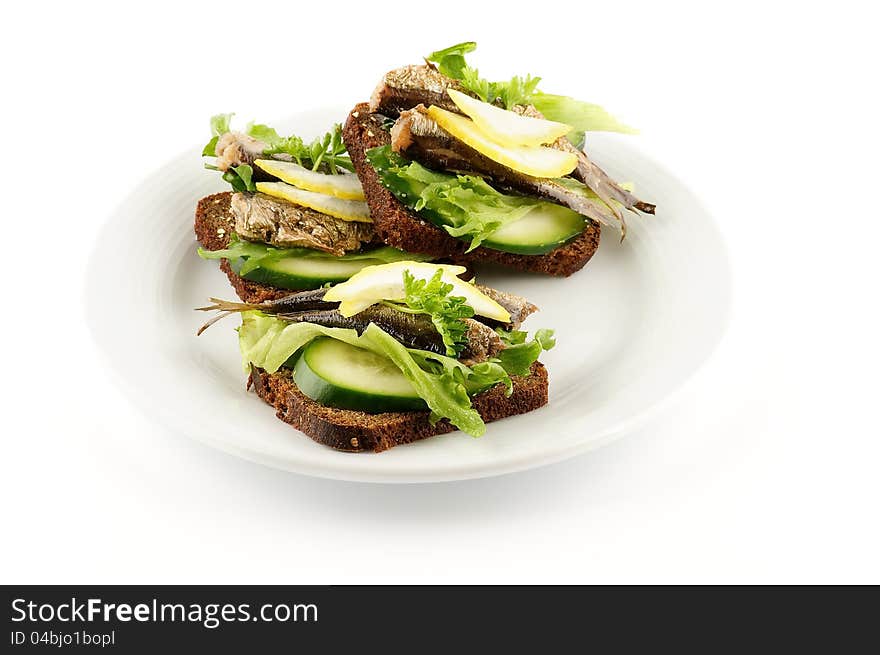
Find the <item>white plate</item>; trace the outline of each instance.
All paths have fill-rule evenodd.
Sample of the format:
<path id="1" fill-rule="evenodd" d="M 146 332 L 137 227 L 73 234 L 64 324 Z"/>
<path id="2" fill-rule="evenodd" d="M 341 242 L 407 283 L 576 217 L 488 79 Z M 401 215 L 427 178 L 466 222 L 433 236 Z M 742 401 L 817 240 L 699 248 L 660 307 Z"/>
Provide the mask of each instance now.
<path id="1" fill-rule="evenodd" d="M 193 211 L 198 198 L 226 187 L 215 173 L 203 170 L 197 148 L 182 154 L 143 181 L 103 227 L 90 262 L 87 292 L 88 318 L 95 337 L 128 395 L 147 415 L 171 429 L 247 459 L 294 472 L 339 479 L 388 482 L 415 482 L 473 478 L 521 470 L 564 459 L 598 446 L 630 430 L 691 376 L 712 351 L 726 327 L 730 290 L 727 256 L 719 232 L 704 208 L 672 174 L 637 150 L 638 138 L 594 134 L 588 145 L 591 154 L 615 178 L 635 182 L 639 196 L 659 205 L 656 217 L 630 218 L 628 239 L 622 244 L 607 230 L 599 251 L 583 270 L 567 280 L 489 270 L 480 275 L 481 282 L 528 297 L 542 308 L 525 326 L 556 328 L 558 346 L 542 357 L 550 372 L 550 404 L 538 411 L 489 424 L 486 434 L 477 440 L 457 431 L 375 455 L 340 453 L 319 445 L 275 418 L 273 410 L 245 389 L 232 318 L 195 337 L 206 315 L 192 311 L 210 296 L 235 297 L 218 264 L 198 259 L 192 228 Z M 346 110 L 304 112 L 277 126 L 308 137 L 325 130 L 331 116 L 342 119 Z"/>

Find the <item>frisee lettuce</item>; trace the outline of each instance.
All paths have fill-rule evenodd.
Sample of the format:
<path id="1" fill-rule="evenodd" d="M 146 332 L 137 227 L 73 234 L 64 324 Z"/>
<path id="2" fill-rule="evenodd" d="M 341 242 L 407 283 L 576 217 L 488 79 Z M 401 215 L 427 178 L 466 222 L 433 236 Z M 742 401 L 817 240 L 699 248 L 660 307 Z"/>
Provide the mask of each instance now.
<path id="1" fill-rule="evenodd" d="M 523 217 L 531 210 L 546 203 L 537 199 L 504 194 L 493 188 L 480 177 L 472 175 L 458 175 L 432 171 L 395 153 L 387 145 L 369 149 L 366 154 L 370 162 L 378 174 L 381 182 L 405 205 L 444 229 L 453 237 L 470 239 L 469 251 L 475 249 L 496 230 Z"/>
<path id="2" fill-rule="evenodd" d="M 237 234 L 231 233 L 227 249 L 211 251 L 199 247 L 198 254 L 204 259 L 227 259 L 233 261 L 242 259 L 243 263 L 237 271 L 240 276 L 277 261 L 289 258 L 325 259 L 335 261 L 375 260 L 385 263 L 400 261 L 429 261 L 430 257 L 423 255 L 408 253 L 389 246 L 385 246 L 369 250 L 347 253 L 340 257 L 332 254 L 306 248 L 279 248 L 267 244 L 250 242 L 239 238 Z"/>
<path id="3" fill-rule="evenodd" d="M 446 347 L 446 355 L 458 356 L 466 343 L 467 325 L 462 319 L 474 316 L 474 309 L 468 305 L 466 297 L 449 295 L 454 286 L 442 281 L 443 270 L 437 270 L 430 279 L 417 279 L 406 269 L 403 274 L 405 296 L 402 303 L 386 302 L 386 304 L 406 313 L 423 314 L 430 317 L 434 326 Z"/>
<path id="4" fill-rule="evenodd" d="M 541 77 L 533 77 L 527 74 L 524 78 L 517 76 L 512 77 L 508 82 L 502 82 L 490 83 L 490 90 L 492 97 L 491 102 L 498 102 L 507 109 L 517 105 L 524 105 L 531 104 L 538 85 L 541 81 Z"/>
<path id="5" fill-rule="evenodd" d="M 515 338 L 520 342 L 506 349 L 514 351 L 509 355 L 492 359 L 470 367 L 451 357 L 406 347 L 373 323 L 368 325 L 361 335 L 352 329 L 326 327 L 308 323 L 292 323 L 255 311 L 242 313 L 242 324 L 239 329 L 239 342 L 244 370 L 254 366 L 273 373 L 283 366 L 295 353 L 314 339 L 324 335 L 388 358 L 398 367 L 430 409 L 432 423 L 445 418 L 458 428 L 474 437 L 485 433 L 485 424 L 471 403 L 471 397 L 498 384 L 504 384 L 508 395 L 513 392 L 510 375 L 525 375 L 544 347 L 553 347 L 552 331 L 539 330 L 534 341 L 528 342 L 525 336 Z"/>
<path id="6" fill-rule="evenodd" d="M 469 66 L 464 56 L 476 50 L 476 42 L 464 42 L 432 53 L 425 58 L 435 64 L 441 73 L 459 81 L 463 87 L 486 102 L 498 104 L 508 109 L 516 105 L 534 105 L 547 119 L 570 124 L 574 129 L 567 136 L 578 148 L 583 146 L 585 131 L 608 131 L 632 134 L 635 130 L 616 119 L 598 105 L 583 102 L 567 96 L 546 94 L 536 88 L 542 78 L 528 75 L 524 77 L 515 76 L 506 82 L 490 82 L 480 77 L 478 70 Z"/>

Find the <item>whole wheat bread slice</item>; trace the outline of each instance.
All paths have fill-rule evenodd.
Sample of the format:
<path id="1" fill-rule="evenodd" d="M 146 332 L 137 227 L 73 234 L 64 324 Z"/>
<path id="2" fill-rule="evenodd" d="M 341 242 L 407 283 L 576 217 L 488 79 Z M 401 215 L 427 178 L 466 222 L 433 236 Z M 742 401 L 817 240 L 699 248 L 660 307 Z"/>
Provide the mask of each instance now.
<path id="1" fill-rule="evenodd" d="M 301 431 L 318 443 L 346 452 L 383 451 L 395 446 L 454 431 L 455 427 L 445 419 L 431 426 L 428 411 L 370 414 L 359 411 L 337 409 L 321 405 L 304 395 L 296 386 L 288 369 L 271 374 L 259 368 L 253 368 L 248 382 L 264 401 L 275 408 L 277 417 Z M 510 397 L 505 396 L 502 384 L 473 397 L 473 405 L 486 423 L 534 410 L 548 403 L 548 378 L 546 368 L 537 361 L 532 366 L 531 375 L 524 377 L 512 377 L 514 391 Z"/>
<path id="2" fill-rule="evenodd" d="M 467 242 L 453 237 L 440 228 L 424 220 L 404 206 L 381 183 L 377 173 L 366 158 L 366 150 L 390 143 L 390 135 L 383 127 L 384 117 L 371 113 L 367 103 L 360 103 L 349 114 L 343 130 L 343 139 L 362 185 L 377 235 L 387 244 L 411 252 L 423 253 L 437 257 L 451 257 L 468 263 L 489 262 L 515 269 L 566 277 L 581 269 L 593 255 L 599 245 L 600 231 L 598 224 L 589 222 L 583 232 L 570 242 L 543 255 L 525 255 L 506 253 L 481 246 L 466 254 Z"/>
<path id="3" fill-rule="evenodd" d="M 431 426 L 428 412 L 416 412 L 369 414 L 364 412 L 338 409 L 321 405 L 301 393 L 294 382 L 288 369 L 271 374 L 256 368 L 251 373 L 248 383 L 264 401 L 275 408 L 277 416 L 317 442 L 341 451 L 354 452 L 370 451 L 380 452 L 394 446 L 453 431 L 454 427 L 445 420 Z M 535 363 L 529 376 L 512 378 L 514 391 L 510 397 L 505 396 L 502 384 L 473 398 L 473 405 L 486 422 L 531 411 L 546 404 L 548 400 L 548 374 L 543 364 Z M 194 231 L 200 244 L 207 250 L 219 250 L 227 247 L 233 224 L 230 208 L 231 192 L 212 194 L 200 200 L 195 211 Z M 226 274 L 236 293 L 245 302 L 256 303 L 289 295 L 291 291 L 249 281 L 237 275 L 226 260 L 221 260 L 220 267 Z"/>

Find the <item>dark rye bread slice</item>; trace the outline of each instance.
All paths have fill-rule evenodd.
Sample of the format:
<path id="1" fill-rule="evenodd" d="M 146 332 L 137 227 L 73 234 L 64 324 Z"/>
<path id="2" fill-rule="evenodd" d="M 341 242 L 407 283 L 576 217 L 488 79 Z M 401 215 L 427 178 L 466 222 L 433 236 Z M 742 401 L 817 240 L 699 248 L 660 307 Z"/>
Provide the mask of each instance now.
<path id="1" fill-rule="evenodd" d="M 204 197 L 198 202 L 195 213 L 194 230 L 198 241 L 207 250 L 221 250 L 228 246 L 230 234 L 235 226 L 230 207 L 232 192 L 221 192 Z M 297 290 L 283 289 L 259 283 L 242 278 L 233 271 L 226 259 L 220 261 L 220 268 L 227 276 L 236 293 L 242 301 L 253 303 L 280 298 Z M 466 266 L 467 262 L 445 258 L 440 260 L 441 263 L 459 263 Z M 474 272 L 470 270 L 460 276 L 464 279 L 470 279 Z"/>
<path id="2" fill-rule="evenodd" d="M 452 257 L 467 263 L 488 262 L 520 270 L 566 277 L 581 269 L 593 255 L 599 245 L 600 227 L 590 221 L 580 235 L 568 243 L 544 255 L 523 255 L 506 253 L 481 246 L 470 253 L 465 253 L 468 243 L 451 236 L 442 229 L 422 219 L 403 205 L 380 183 L 378 175 L 366 158 L 366 150 L 390 143 L 390 135 L 382 126 L 385 118 L 371 113 L 366 103 L 360 103 L 349 114 L 343 130 L 343 139 L 363 187 L 377 235 L 387 244 L 411 252 L 423 253 L 437 257 Z"/>
<path id="3" fill-rule="evenodd" d="M 383 451 L 395 446 L 454 431 L 455 427 L 444 419 L 431 426 L 428 411 L 416 412 L 371 414 L 358 411 L 336 409 L 321 405 L 307 397 L 296 386 L 288 369 L 272 374 L 254 367 L 248 383 L 264 401 L 275 408 L 277 417 L 301 431 L 318 443 L 346 452 Z M 540 362 L 532 364 L 531 375 L 524 377 L 512 377 L 514 391 L 510 397 L 505 396 L 503 385 L 499 385 L 473 398 L 473 405 L 486 423 L 507 417 L 530 412 L 548 403 L 548 377 L 546 369 Z"/>
<path id="4" fill-rule="evenodd" d="M 230 207 L 232 192 L 222 192 L 204 197 L 198 202 L 195 213 L 194 230 L 199 243 L 207 250 L 222 250 L 228 246 L 230 234 L 235 226 Z M 244 279 L 235 273 L 230 266 L 228 261 L 224 259 L 220 264 L 220 268 L 227 276 L 236 293 L 243 302 L 256 303 L 289 295 L 293 291 L 278 288 Z"/>

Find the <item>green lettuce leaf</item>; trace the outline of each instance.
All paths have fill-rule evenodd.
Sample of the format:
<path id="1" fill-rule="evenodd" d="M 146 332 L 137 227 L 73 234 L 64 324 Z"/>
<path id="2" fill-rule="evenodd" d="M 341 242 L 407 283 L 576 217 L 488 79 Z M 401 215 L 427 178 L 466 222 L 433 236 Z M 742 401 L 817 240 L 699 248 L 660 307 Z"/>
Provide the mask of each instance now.
<path id="1" fill-rule="evenodd" d="M 280 136 L 276 130 L 264 124 L 256 124 L 252 122 L 245 127 L 245 133 L 252 137 L 268 144 L 270 148 L 276 146 L 282 142 L 284 138 Z"/>
<path id="2" fill-rule="evenodd" d="M 335 261 L 376 260 L 384 263 L 390 263 L 398 261 L 430 261 L 429 256 L 405 252 L 389 246 L 385 246 L 369 250 L 348 253 L 340 257 L 308 248 L 280 248 L 261 243 L 256 243 L 240 239 L 237 234 L 231 232 L 229 243 L 226 249 L 211 251 L 199 248 L 198 253 L 201 258 L 210 260 L 225 259 L 232 261 L 244 259 L 238 273 L 244 275 L 267 264 L 283 259 L 296 258 L 325 259 Z"/>
<path id="3" fill-rule="evenodd" d="M 578 147 L 583 147 L 586 131 L 599 131 L 616 132 L 628 134 L 636 134 L 637 130 L 619 121 L 599 105 L 581 101 L 565 96 L 538 92 L 531 96 L 531 102 L 547 119 L 569 124 L 575 128 L 566 136 Z"/>
<path id="4" fill-rule="evenodd" d="M 377 348 L 373 351 L 387 356 L 403 373 L 412 384 L 419 396 L 426 402 L 432 413 L 432 422 L 446 418 L 459 429 L 473 436 L 481 436 L 485 431 L 485 424 L 477 411 L 472 408 L 468 390 L 478 382 L 471 380 L 472 370 L 451 357 L 409 349 L 374 324 L 370 324 L 362 334 Z M 496 379 L 486 384 L 487 371 L 483 370 L 479 375 L 481 385 L 490 386 L 502 382 L 510 386 L 509 376 L 498 367 Z M 440 363 L 441 370 L 426 370 L 412 354 L 418 353 L 417 357 L 423 361 Z"/>
<path id="5" fill-rule="evenodd" d="M 230 125 L 231 119 L 234 115 L 234 113 L 228 113 L 224 114 L 215 114 L 210 120 L 210 125 L 212 136 L 220 136 L 230 131 Z"/>
<path id="6" fill-rule="evenodd" d="M 520 219 L 533 209 L 546 203 L 542 200 L 504 194 L 494 189 L 480 177 L 471 175 L 457 175 L 432 171 L 391 151 L 390 145 L 369 149 L 367 155 L 382 183 L 405 205 L 444 229 L 453 237 L 469 239 L 470 243 L 469 251 L 475 249 L 490 235 L 501 227 Z"/>
<path id="7" fill-rule="evenodd" d="M 407 348 L 376 325 L 371 323 L 360 336 L 354 329 L 330 328 L 308 323 L 291 323 L 257 312 L 244 312 L 239 330 L 239 342 L 245 371 L 252 365 L 262 368 L 271 373 L 276 371 L 301 348 L 317 337 L 327 336 L 388 358 L 399 368 L 431 410 L 432 420 L 447 419 L 458 428 L 474 437 L 485 433 L 485 424 L 477 411 L 472 408 L 470 395 L 502 382 L 511 390 L 510 377 L 500 364 L 489 362 L 470 368 L 449 357 Z"/>
<path id="8" fill-rule="evenodd" d="M 207 143 L 203 148 L 202 153 L 203 158 L 205 156 L 214 157 L 216 154 L 216 147 L 219 137 L 214 135 Z M 218 169 L 215 167 L 206 165 L 206 168 L 211 168 L 213 171 Z"/>
<path id="9" fill-rule="evenodd" d="M 426 57 L 427 60 L 436 64 L 439 71 L 443 74 L 454 79 L 462 79 L 465 69 L 469 68 L 463 56 L 475 50 L 477 46 L 476 42 L 464 42 L 432 53 Z"/>
<path id="10" fill-rule="evenodd" d="M 202 156 L 215 156 L 216 145 L 221 135 L 229 131 L 229 126 L 233 113 L 218 114 L 211 117 L 210 122 L 210 128 L 212 137 L 207 144 L 203 147 Z"/>
<path id="11" fill-rule="evenodd" d="M 518 330 L 507 331 L 500 328 L 496 330 L 507 347 L 499 352 L 492 361 L 496 362 L 510 375 L 524 376 L 529 374 L 531 365 L 538 359 L 544 350 L 549 350 L 555 346 L 554 331 L 547 329 L 538 329 L 533 340 L 527 342 L 527 332 Z"/>
<path id="12" fill-rule="evenodd" d="M 512 346 L 521 344 L 525 342 L 528 335 L 527 331 L 519 330 L 509 330 L 502 328 L 496 328 L 496 332 L 505 346 Z"/>
<path id="13" fill-rule="evenodd" d="M 235 192 L 243 192 L 248 191 L 252 192 L 256 191 L 256 187 L 252 179 L 253 175 L 253 168 L 247 164 L 241 164 L 224 172 L 222 179 L 230 184 Z"/>

